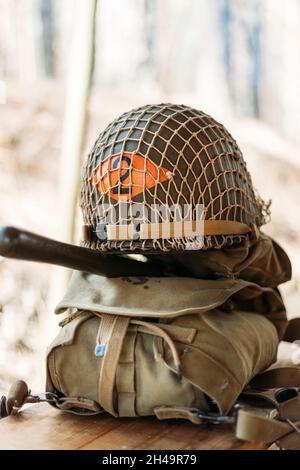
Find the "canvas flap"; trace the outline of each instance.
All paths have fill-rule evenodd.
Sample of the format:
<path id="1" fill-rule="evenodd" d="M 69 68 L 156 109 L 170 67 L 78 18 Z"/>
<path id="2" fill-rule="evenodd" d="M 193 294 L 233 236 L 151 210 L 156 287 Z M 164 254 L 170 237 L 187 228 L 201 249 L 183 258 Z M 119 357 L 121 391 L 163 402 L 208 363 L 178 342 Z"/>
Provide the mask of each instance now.
<path id="1" fill-rule="evenodd" d="M 179 278 L 175 277 L 159 278 L 137 278 L 133 277 L 115 278 L 108 278 L 81 272 L 75 272 L 70 283 L 68 290 L 64 298 L 58 305 L 55 312 L 59 314 L 70 308 L 76 308 L 82 310 L 136 317 L 173 317 L 193 313 L 199 313 L 211 310 L 223 304 L 231 297 L 238 292 L 246 290 L 247 296 L 253 297 L 261 295 L 262 291 L 269 290 L 243 280 L 222 279 L 213 281 L 191 278 Z"/>

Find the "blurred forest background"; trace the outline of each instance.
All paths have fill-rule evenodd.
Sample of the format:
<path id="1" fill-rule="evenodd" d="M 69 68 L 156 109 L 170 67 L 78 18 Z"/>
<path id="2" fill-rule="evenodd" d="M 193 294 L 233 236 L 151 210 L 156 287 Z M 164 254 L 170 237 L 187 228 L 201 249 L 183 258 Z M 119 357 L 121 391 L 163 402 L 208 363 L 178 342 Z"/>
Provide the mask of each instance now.
<path id="1" fill-rule="evenodd" d="M 300 223 L 299 219 L 300 177 L 300 0 L 119 0 L 100 0 L 96 15 L 91 91 L 88 103 L 88 118 L 81 156 L 85 155 L 100 131 L 117 115 L 139 105 L 158 102 L 179 102 L 204 110 L 225 124 L 236 138 L 244 153 L 256 187 L 264 198 L 273 200 L 272 222 L 264 229 L 279 241 L 291 257 L 294 269 L 293 280 L 282 288 L 290 315 L 300 314 Z M 82 76 L 72 72 L 71 57 L 84 6 L 95 0 L 0 0 L 0 223 L 17 225 L 50 237 L 69 240 L 70 235 L 60 230 L 66 220 L 62 208 L 69 193 L 64 185 L 64 140 L 77 135 L 71 124 L 77 109 L 66 109 L 69 88 L 80 89 Z M 43 390 L 44 348 L 51 340 L 57 319 L 53 316 L 53 295 L 55 282 L 60 279 L 60 270 L 29 263 L 0 260 L 0 392 L 16 377 L 26 378 L 35 389 Z M 83 62 L 82 51 L 78 45 L 78 60 Z M 80 213 L 76 224 L 80 225 Z"/>

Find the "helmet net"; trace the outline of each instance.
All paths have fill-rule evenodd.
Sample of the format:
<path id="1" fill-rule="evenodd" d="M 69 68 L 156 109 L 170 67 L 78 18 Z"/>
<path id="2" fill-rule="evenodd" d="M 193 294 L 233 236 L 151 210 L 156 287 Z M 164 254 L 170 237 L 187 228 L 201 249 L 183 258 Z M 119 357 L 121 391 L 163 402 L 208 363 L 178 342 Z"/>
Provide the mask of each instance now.
<path id="1" fill-rule="evenodd" d="M 269 203 L 265 203 L 253 189 L 252 181 L 241 152 L 236 142 L 224 126 L 205 113 L 183 105 L 161 104 L 141 107 L 125 113 L 115 120 L 100 134 L 87 158 L 83 171 L 81 190 L 81 205 L 85 227 L 89 227 L 89 234 L 82 243 L 85 247 L 97 250 L 142 251 L 183 251 L 189 248 L 191 241 L 189 237 L 174 237 L 138 240 L 126 239 L 100 239 L 92 235 L 99 224 L 106 225 L 108 206 L 114 209 L 114 225 L 118 226 L 131 225 L 136 216 L 122 209 L 140 203 L 147 208 L 146 222 L 150 223 L 154 215 L 157 222 L 171 222 L 175 215 L 171 212 L 163 214 L 156 208 L 162 204 L 168 207 L 190 205 L 195 212 L 197 204 L 203 204 L 205 221 L 218 220 L 238 222 L 251 226 L 259 227 L 269 220 Z M 252 234 L 227 234 L 205 235 L 201 249 L 218 248 L 241 243 L 249 238 Z"/>

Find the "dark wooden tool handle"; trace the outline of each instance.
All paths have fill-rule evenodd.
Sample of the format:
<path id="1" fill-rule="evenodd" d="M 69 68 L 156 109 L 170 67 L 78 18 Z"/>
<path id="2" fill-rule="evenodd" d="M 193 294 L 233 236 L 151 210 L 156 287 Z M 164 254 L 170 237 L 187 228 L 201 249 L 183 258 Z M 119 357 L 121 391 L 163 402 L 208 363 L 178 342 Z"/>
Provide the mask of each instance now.
<path id="1" fill-rule="evenodd" d="M 117 255 L 98 252 L 85 248 L 60 242 L 17 228 L 8 226 L 0 228 L 0 255 L 4 257 L 9 258 L 53 264 L 62 266 L 77 270 L 109 277 L 132 276 L 163 276 L 163 269 L 160 265 L 150 262 L 141 262 Z"/>

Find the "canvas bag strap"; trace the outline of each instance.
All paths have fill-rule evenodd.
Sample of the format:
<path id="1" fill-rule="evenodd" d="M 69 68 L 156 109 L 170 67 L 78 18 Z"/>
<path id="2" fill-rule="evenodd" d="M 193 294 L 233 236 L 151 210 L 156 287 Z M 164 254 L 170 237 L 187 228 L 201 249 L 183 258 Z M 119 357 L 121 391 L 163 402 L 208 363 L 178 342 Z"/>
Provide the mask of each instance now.
<path id="1" fill-rule="evenodd" d="M 247 411 L 241 409 L 238 413 L 236 428 L 236 437 L 245 441 L 258 442 L 262 442 L 268 444 L 276 443 L 280 449 L 291 450 L 300 450 L 300 420 L 294 422 L 286 417 L 280 417 L 276 419 Z"/>
<path id="2" fill-rule="evenodd" d="M 99 356 L 103 355 L 99 380 L 99 402 L 103 409 L 112 415 L 116 417 L 118 416 L 114 404 L 114 391 L 115 387 L 116 373 L 123 344 L 130 321 L 130 317 L 102 314 L 97 340 L 97 345 L 95 351 Z"/>
<path id="3" fill-rule="evenodd" d="M 300 387 L 300 367 L 280 367 L 278 368 L 270 369 L 254 377 L 251 381 L 249 385 L 251 389 L 277 389 L 285 387 Z"/>
<path id="4" fill-rule="evenodd" d="M 99 402 L 102 408 L 117 418 L 119 415 L 115 409 L 114 402 L 114 393 L 116 382 L 117 368 L 119 363 L 123 345 L 128 329 L 130 323 L 155 336 L 161 337 L 168 345 L 172 354 L 174 363 L 174 371 L 179 377 L 181 374 L 181 364 L 175 344 L 169 333 L 179 335 L 178 329 L 170 329 L 171 331 L 167 333 L 168 328 L 164 325 L 159 326 L 153 323 L 129 318 L 130 317 L 105 314 L 101 314 L 101 319 L 97 337 L 97 343 L 95 349 L 95 354 L 102 357 L 101 368 L 99 379 Z M 192 341 L 195 333 L 193 329 L 185 329 L 182 333 L 183 338 L 188 333 L 189 340 Z"/>
<path id="5" fill-rule="evenodd" d="M 252 396 L 264 399 L 276 406 L 270 416 L 266 416 L 252 412 L 248 410 L 239 410 L 237 418 L 236 431 L 236 437 L 243 440 L 255 442 L 263 442 L 267 444 L 276 443 L 280 449 L 300 450 L 300 396 L 298 390 L 300 386 L 300 368 L 296 367 L 284 367 L 282 368 L 275 368 L 258 375 L 251 381 L 248 389 L 246 389 L 244 395 L 248 396 Z"/>

